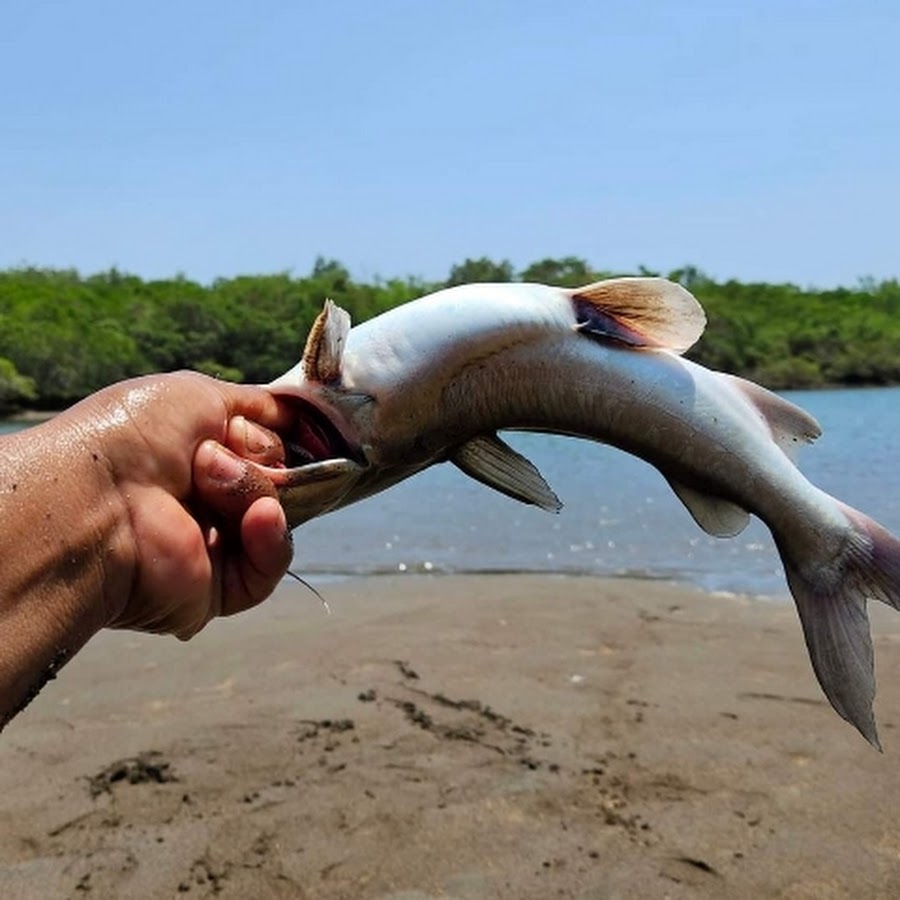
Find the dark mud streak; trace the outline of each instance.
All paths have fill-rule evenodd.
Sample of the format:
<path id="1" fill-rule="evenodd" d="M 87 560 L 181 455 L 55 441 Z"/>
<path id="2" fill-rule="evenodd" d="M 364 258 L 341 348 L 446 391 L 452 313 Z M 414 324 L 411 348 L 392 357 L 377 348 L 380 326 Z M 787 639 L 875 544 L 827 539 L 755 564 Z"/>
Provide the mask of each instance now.
<path id="1" fill-rule="evenodd" d="M 111 793 L 113 785 L 120 782 L 133 785 L 137 784 L 152 783 L 160 784 L 179 781 L 169 763 L 156 751 L 148 751 L 137 756 L 116 761 L 88 779 L 88 789 L 91 796 L 95 798 L 104 793 Z"/>

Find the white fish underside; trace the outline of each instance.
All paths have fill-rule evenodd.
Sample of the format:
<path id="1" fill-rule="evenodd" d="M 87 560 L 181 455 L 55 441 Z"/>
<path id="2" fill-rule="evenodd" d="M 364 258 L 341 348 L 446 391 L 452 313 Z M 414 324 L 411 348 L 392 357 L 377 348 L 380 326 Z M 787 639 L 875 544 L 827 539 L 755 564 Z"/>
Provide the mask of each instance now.
<path id="1" fill-rule="evenodd" d="M 335 432 L 334 453 L 288 470 L 271 470 L 292 526 L 377 492 L 437 462 L 449 459 L 470 475 L 516 498 L 553 510 L 561 505 L 534 467 L 496 437 L 498 429 L 526 429 L 572 435 L 609 443 L 644 459 L 660 470 L 703 529 L 721 537 L 739 533 L 754 513 L 772 529 L 797 604 L 816 675 L 833 706 L 875 745 L 873 656 L 865 607 L 869 596 L 900 607 L 900 542 L 882 528 L 810 484 L 792 463 L 795 448 L 818 437 L 818 424 L 802 410 L 752 383 L 704 368 L 678 356 L 700 336 L 706 320 L 697 302 L 681 287 L 660 279 L 616 279 L 572 291 L 538 285 L 469 285 L 446 290 L 397 308 L 350 330 L 347 315 L 329 303 L 313 329 L 302 362 L 269 387 L 273 392 L 298 398 L 325 418 Z"/>

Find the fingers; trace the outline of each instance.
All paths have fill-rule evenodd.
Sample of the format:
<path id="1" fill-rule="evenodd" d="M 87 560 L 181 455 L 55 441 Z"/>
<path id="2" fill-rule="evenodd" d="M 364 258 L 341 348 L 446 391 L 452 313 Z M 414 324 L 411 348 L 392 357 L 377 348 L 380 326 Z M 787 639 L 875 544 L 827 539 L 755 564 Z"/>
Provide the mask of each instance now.
<path id="1" fill-rule="evenodd" d="M 257 386 L 233 384 L 225 382 L 214 382 L 223 398 L 230 418 L 240 415 L 271 429 L 278 430 L 289 427 L 294 416 L 294 412 L 290 404 L 274 396 L 262 387 Z"/>
<path id="2" fill-rule="evenodd" d="M 283 509 L 276 499 L 265 497 L 254 502 L 247 511 L 241 522 L 241 542 L 244 553 L 226 560 L 223 576 L 222 615 L 227 616 L 250 608 L 261 602 L 273 592 L 289 566 L 293 556 L 293 545 Z"/>
<path id="3" fill-rule="evenodd" d="M 283 466 L 285 462 L 285 451 L 282 441 L 276 433 L 239 415 L 229 419 L 225 439 L 226 446 L 239 456 L 265 466 Z"/>
<path id="4" fill-rule="evenodd" d="M 252 463 L 212 440 L 202 442 L 195 455 L 193 469 L 193 480 L 195 492 L 202 503 L 209 507 L 214 514 L 226 522 L 239 522 L 251 503 L 261 497 L 276 497 L 274 485 Z"/>
<path id="5" fill-rule="evenodd" d="M 219 524 L 220 535 L 213 550 L 213 564 L 218 584 L 213 589 L 219 593 L 216 612 L 221 615 L 230 615 L 257 605 L 273 591 L 291 562 L 293 547 L 285 516 L 272 484 L 253 464 L 213 441 L 205 441 L 198 450 L 194 462 L 194 486 L 198 501 L 206 507 L 206 513 Z M 239 425 L 236 441 L 246 443 L 248 433 Z M 251 444 L 255 439 L 250 428 Z"/>

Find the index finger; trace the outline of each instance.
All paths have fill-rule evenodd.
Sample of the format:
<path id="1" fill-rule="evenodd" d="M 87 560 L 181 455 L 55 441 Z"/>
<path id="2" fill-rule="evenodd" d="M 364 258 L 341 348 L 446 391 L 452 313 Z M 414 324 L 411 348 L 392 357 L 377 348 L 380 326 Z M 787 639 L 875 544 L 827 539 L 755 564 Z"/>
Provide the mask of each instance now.
<path id="1" fill-rule="evenodd" d="M 276 397 L 262 386 L 234 384 L 225 382 L 217 382 L 216 386 L 225 402 L 229 417 L 241 415 L 276 432 L 288 428 L 296 417 L 296 412 L 288 401 Z"/>

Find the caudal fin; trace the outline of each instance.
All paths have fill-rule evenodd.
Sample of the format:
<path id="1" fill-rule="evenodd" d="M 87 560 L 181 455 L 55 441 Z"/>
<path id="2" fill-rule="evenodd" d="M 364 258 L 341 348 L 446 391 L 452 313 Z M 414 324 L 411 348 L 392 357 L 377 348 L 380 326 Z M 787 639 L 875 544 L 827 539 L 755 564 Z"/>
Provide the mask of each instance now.
<path id="1" fill-rule="evenodd" d="M 821 560 L 819 565 L 801 565 L 791 559 L 788 548 L 780 546 L 790 588 L 797 604 L 806 642 L 816 676 L 831 704 L 840 715 L 855 726 L 874 747 L 880 747 L 872 706 L 875 693 L 874 657 L 866 606 L 868 599 L 874 598 L 900 610 L 900 540 L 877 523 L 855 510 L 840 503 L 841 510 L 851 525 L 843 551 L 832 559 Z"/>

